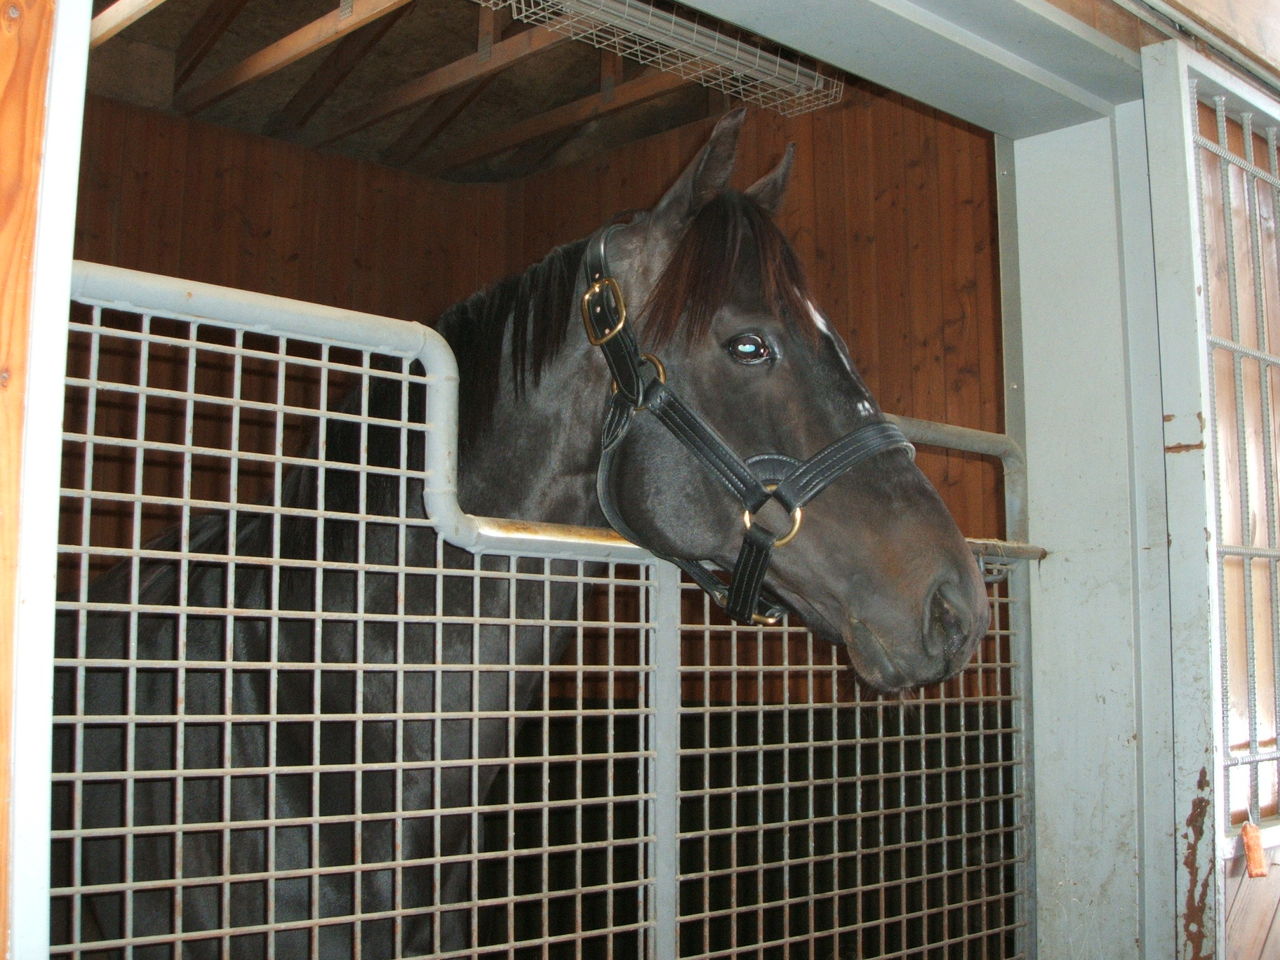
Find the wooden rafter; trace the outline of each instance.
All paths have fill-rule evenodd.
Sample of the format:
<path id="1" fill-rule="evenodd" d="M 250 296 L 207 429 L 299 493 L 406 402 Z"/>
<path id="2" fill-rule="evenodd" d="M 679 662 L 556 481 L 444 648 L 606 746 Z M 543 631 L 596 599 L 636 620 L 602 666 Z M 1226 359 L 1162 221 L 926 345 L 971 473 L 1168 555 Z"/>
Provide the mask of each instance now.
<path id="1" fill-rule="evenodd" d="M 493 45 L 487 56 L 479 52 L 472 54 L 406 83 L 379 99 L 350 112 L 312 141 L 313 145 L 328 144 L 416 105 L 502 71 L 523 59 L 567 41 L 567 36 L 546 27 L 535 27 Z"/>
<path id="2" fill-rule="evenodd" d="M 432 159 L 427 173 L 440 174 L 515 148 L 541 137 L 565 130 L 614 111 L 652 99 L 685 85 L 688 81 L 674 74 L 655 71 L 615 86 L 607 99 L 604 93 L 596 93 L 556 108 Z"/>
<path id="3" fill-rule="evenodd" d="M 265 77 L 338 40 L 405 4 L 410 0 L 354 0 L 350 15 L 343 18 L 341 8 L 335 9 L 215 76 L 200 86 L 176 98 L 175 106 L 185 113 L 195 113 L 210 106 L 246 84 Z"/>
<path id="4" fill-rule="evenodd" d="M 478 35 L 477 50 L 483 55 L 491 51 L 493 44 L 501 40 L 512 23 L 510 12 L 506 9 L 498 10 L 483 6 L 478 9 Z"/>
<path id="5" fill-rule="evenodd" d="M 435 99 L 406 129 L 396 140 L 381 152 L 379 160 L 390 166 L 397 167 L 405 165 L 437 139 L 447 128 L 495 80 L 495 75 L 491 75 Z"/>
<path id="6" fill-rule="evenodd" d="M 293 132 L 301 128 L 324 102 L 342 83 L 399 19 L 412 8 L 412 1 L 408 4 L 399 8 L 346 36 L 337 43 L 313 73 L 284 106 L 271 117 L 262 130 L 269 137 Z"/>
<path id="7" fill-rule="evenodd" d="M 542 166 L 576 139 L 584 128 L 591 125 L 594 115 L 577 122 L 568 122 L 554 135 L 541 135 L 515 150 L 512 155 L 513 164 L 520 168 L 537 168 Z M 617 85 L 623 82 L 624 72 L 623 58 L 613 51 L 600 50 L 600 103 L 606 106 L 611 103 Z"/>
<path id="8" fill-rule="evenodd" d="M 90 39 L 91 48 L 99 46 L 161 4 L 165 0 L 118 0 L 94 17 L 91 24 Z"/>
<path id="9" fill-rule="evenodd" d="M 618 85 L 623 82 L 623 59 L 619 54 L 608 50 L 600 50 L 600 91 L 606 103 Z"/>
<path id="10" fill-rule="evenodd" d="M 185 85 L 194 71 L 213 48 L 217 41 L 228 28 L 249 0 L 210 0 L 202 14 L 179 43 L 175 54 L 174 77 L 175 91 Z"/>
<path id="11" fill-rule="evenodd" d="M 380 159 L 389 166 L 403 166 L 433 142 L 492 82 L 496 74 L 490 75 L 439 97 L 433 98 L 398 138 L 381 152 Z M 480 7 L 478 11 L 477 52 L 483 56 L 491 55 L 493 45 L 501 40 L 504 27 L 510 26 L 510 18 L 504 9 L 501 13 L 489 7 Z"/>

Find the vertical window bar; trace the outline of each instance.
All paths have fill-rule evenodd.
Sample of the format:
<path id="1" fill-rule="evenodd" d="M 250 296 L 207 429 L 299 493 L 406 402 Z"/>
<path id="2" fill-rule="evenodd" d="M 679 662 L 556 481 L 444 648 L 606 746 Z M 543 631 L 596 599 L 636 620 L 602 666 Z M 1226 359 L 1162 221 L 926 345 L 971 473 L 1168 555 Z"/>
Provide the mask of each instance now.
<path id="1" fill-rule="evenodd" d="M 1273 560 L 1269 563 L 1270 604 L 1270 645 L 1272 665 L 1272 700 L 1271 704 L 1272 738 L 1280 746 L 1280 681 L 1280 562 Z M 1267 472 L 1271 526 L 1269 547 L 1280 548 L 1280 498 L 1277 494 L 1275 472 L 1277 462 L 1273 436 L 1271 378 L 1270 373 L 1278 371 L 1273 364 L 1264 380 L 1268 389 L 1264 403 L 1264 410 L 1268 418 L 1265 428 Z M 1269 124 L 1266 131 L 1267 168 L 1273 178 L 1280 178 L 1280 150 L 1278 146 L 1278 127 Z M 1272 224 L 1273 269 L 1280 287 L 1280 235 Z M 1280 188 L 1269 186 L 1273 220 L 1280 212 Z M 1280 354 L 1280 344 L 1267 340 L 1265 348 L 1272 355 Z M 1280 765 L 1272 760 L 1273 780 L 1280 774 Z M 1280 302 L 1272 306 L 1280 310 Z M 1266 299 L 1259 299 L 1265 307 Z M 1265 324 L 1269 334 L 1270 323 Z"/>
<path id="2" fill-rule="evenodd" d="M 68 883 L 74 892 L 69 897 L 68 938 L 73 945 L 80 942 L 85 923 L 84 910 L 84 857 L 82 833 L 85 807 L 83 770 L 85 766 L 85 691 L 88 655 L 89 587 L 92 575 L 93 538 L 92 519 L 96 511 L 96 503 L 94 499 L 97 449 L 94 440 L 97 434 L 98 392 L 95 385 L 101 382 L 100 358 L 103 329 L 102 307 L 92 307 L 92 326 L 88 336 L 89 356 L 83 451 L 81 510 L 78 547 L 81 552 L 78 565 L 79 583 L 76 596 L 82 606 L 78 609 L 74 650 L 69 653 L 74 657 L 75 693 L 70 716 L 64 719 L 70 727 L 71 746 L 67 764 L 73 778 L 70 784 L 71 808 L 69 822 L 70 871 Z"/>

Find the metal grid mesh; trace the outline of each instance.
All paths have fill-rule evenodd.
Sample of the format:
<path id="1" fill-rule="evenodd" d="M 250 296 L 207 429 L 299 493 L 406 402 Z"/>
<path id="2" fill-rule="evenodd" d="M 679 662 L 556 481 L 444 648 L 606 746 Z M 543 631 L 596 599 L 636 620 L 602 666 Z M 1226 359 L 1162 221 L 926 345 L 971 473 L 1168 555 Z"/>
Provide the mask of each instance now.
<path id="1" fill-rule="evenodd" d="M 798 627 L 736 628 L 719 623 L 700 592 L 686 598 L 682 667 L 679 957 L 816 958 L 912 957 L 1008 958 L 1022 956 L 1026 800 L 1021 779 L 1023 731 L 1017 643 L 1011 633 L 1006 578 L 998 571 L 991 577 L 993 627 L 968 670 L 947 683 L 896 696 L 882 696 L 853 680 L 839 652 Z"/>
<path id="2" fill-rule="evenodd" d="M 508 8 L 518 20 L 539 24 L 646 65 L 650 65 L 748 102 L 777 111 L 786 116 L 796 116 L 838 102 L 843 94 L 843 81 L 823 72 L 818 64 L 778 48 L 765 50 L 765 40 L 732 35 L 721 26 L 703 18 L 688 9 L 661 8 L 639 0 L 475 0 L 492 9 Z"/>
<path id="3" fill-rule="evenodd" d="M 1279 692 L 1277 646 L 1280 632 L 1280 514 L 1277 509 L 1276 439 L 1280 421 L 1280 249 L 1275 224 L 1280 188 L 1276 125 L 1256 128 L 1254 114 L 1234 114 L 1220 95 L 1199 110 L 1200 132 L 1195 138 L 1207 315 L 1212 438 L 1215 473 L 1217 568 L 1222 643 L 1220 669 L 1225 775 L 1232 823 L 1280 815 L 1280 756 L 1276 741 Z"/>
<path id="4" fill-rule="evenodd" d="M 52 923 L 55 955 L 89 957 L 364 957 L 472 955 L 472 947 L 494 946 L 495 956 L 554 955 L 557 941 L 602 955 L 636 955 L 645 929 L 647 761 L 646 568 L 602 568 L 564 560 L 477 558 L 440 543 L 421 513 L 413 409 L 423 398 L 406 387 L 421 380 L 399 359 L 94 307 L 75 310 L 68 391 L 56 668 Z"/>
<path id="5" fill-rule="evenodd" d="M 432 381 L 402 359 L 187 320 L 73 304 L 63 478 L 55 711 L 52 954 L 84 958 L 501 957 L 1024 957 L 1027 824 L 1020 647 L 1008 584 L 992 573 L 993 629 L 969 670 L 946 685 L 888 699 L 857 686 L 837 652 L 795 627 L 740 629 L 717 622 L 701 594 L 650 568 L 555 559 L 475 557 L 439 543 L 420 508 L 421 451 L 417 429 Z"/>

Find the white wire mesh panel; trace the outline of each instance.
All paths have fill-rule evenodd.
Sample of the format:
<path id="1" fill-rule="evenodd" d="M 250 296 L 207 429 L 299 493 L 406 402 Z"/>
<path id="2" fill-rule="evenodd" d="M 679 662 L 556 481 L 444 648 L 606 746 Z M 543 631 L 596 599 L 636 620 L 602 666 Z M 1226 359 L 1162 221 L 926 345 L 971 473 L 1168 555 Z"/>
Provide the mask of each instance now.
<path id="1" fill-rule="evenodd" d="M 1200 133 L 1195 136 L 1208 335 L 1212 437 L 1217 505 L 1215 523 L 1221 636 L 1222 736 L 1230 821 L 1275 819 L 1280 812 L 1280 754 L 1277 750 L 1278 673 L 1277 647 L 1280 636 L 1280 519 L 1277 511 L 1276 432 L 1280 425 L 1280 249 L 1275 226 L 1280 187 L 1276 120 L 1231 109 L 1223 95 L 1197 106 Z"/>
<path id="2" fill-rule="evenodd" d="M 1019 641 L 1012 633 L 1005 572 L 992 566 L 992 628 L 966 672 L 944 684 L 894 696 L 880 695 L 856 682 L 837 650 L 796 627 L 748 628 L 724 626 L 699 593 L 690 596 L 682 633 L 682 669 L 679 957 L 686 958 L 994 958 L 1022 957 L 1026 915 L 1027 801 L 1022 778 L 1024 740 Z"/>
<path id="3" fill-rule="evenodd" d="M 56 663 L 52 924 L 54 955 L 101 958 L 469 956 L 488 947 L 494 956 L 636 955 L 644 948 L 648 785 L 647 568 L 473 556 L 439 542 L 420 509 L 421 459 L 422 379 L 404 360 L 157 316 L 75 306 L 71 334 Z"/>
<path id="4" fill-rule="evenodd" d="M 839 654 L 796 627 L 735 629 L 716 620 L 701 594 L 687 587 L 680 625 L 674 576 L 650 566 L 472 555 L 443 544 L 421 511 L 422 424 L 433 381 L 403 357 L 84 302 L 72 308 L 62 486 L 52 813 L 52 954 L 77 958 L 556 957 L 1023 957 L 1027 845 L 1017 600 L 1000 577 L 992 583 L 993 627 L 974 665 L 944 687 L 884 698 L 857 686 Z"/>

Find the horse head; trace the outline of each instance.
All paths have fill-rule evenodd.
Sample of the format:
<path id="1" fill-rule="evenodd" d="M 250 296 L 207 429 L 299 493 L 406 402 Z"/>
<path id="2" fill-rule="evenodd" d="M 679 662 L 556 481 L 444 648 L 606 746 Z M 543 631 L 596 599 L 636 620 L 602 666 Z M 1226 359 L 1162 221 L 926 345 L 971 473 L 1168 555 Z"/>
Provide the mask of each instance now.
<path id="1" fill-rule="evenodd" d="M 753 516 L 669 423 L 640 411 L 617 442 L 608 478 L 601 478 L 602 500 L 611 499 L 614 525 L 660 555 L 732 569 L 743 564 L 739 546 L 749 521 L 774 531 L 764 588 L 821 637 L 844 645 L 857 672 L 877 687 L 893 689 L 944 679 L 966 664 L 990 617 L 983 581 L 971 551 L 905 442 L 880 442 L 869 455 L 848 464 L 801 508 L 789 512 L 770 502 Z M 764 480 L 791 473 L 840 439 L 883 430 L 884 415 L 856 370 L 845 346 L 809 293 L 793 251 L 770 217 L 784 193 L 791 164 L 792 148 L 774 170 L 741 194 L 727 189 L 743 112 L 726 115 L 700 153 L 652 210 L 610 230 L 601 243 L 611 276 L 630 304 L 632 336 L 665 376 L 665 384 Z"/>

